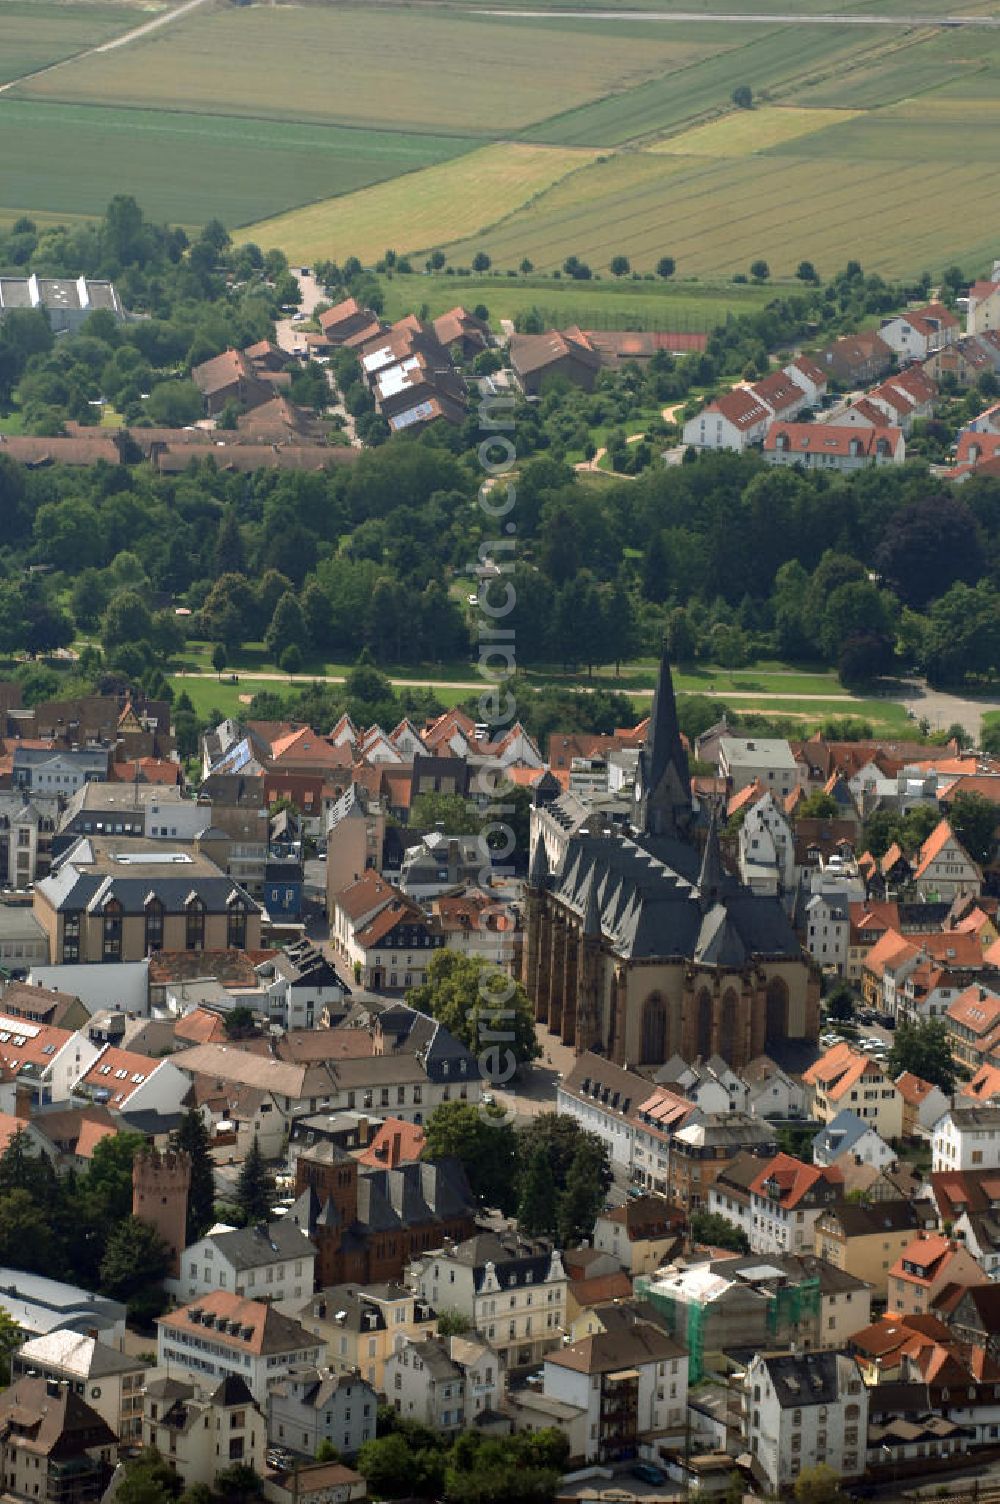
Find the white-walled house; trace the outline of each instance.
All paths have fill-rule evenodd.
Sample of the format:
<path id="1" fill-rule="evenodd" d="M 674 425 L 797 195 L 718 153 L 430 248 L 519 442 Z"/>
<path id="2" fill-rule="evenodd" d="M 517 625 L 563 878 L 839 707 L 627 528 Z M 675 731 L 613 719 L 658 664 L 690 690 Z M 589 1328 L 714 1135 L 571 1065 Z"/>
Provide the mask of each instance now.
<path id="1" fill-rule="evenodd" d="M 505 1366 L 516 1367 L 539 1361 L 561 1341 L 565 1327 L 568 1280 L 559 1252 L 543 1240 L 530 1240 L 514 1233 L 481 1232 L 468 1240 L 424 1253 L 407 1265 L 404 1282 L 435 1310 L 454 1310 L 466 1316 L 483 1341 L 496 1351 Z"/>
<path id="2" fill-rule="evenodd" d="M 806 1116 L 807 1094 L 802 1084 L 765 1055 L 757 1058 L 742 1069 L 742 1076 L 747 1084 L 747 1110 L 756 1117 L 781 1119 Z"/>
<path id="3" fill-rule="evenodd" d="M 793 831 L 789 819 L 769 790 L 747 810 L 739 834 L 739 864 L 741 880 L 756 893 L 773 896 L 794 888 L 796 872 Z"/>
<path id="4" fill-rule="evenodd" d="M 903 463 L 905 459 L 905 438 L 899 427 L 871 428 L 854 428 L 835 423 L 776 423 L 769 429 L 764 441 L 763 457 L 769 463 L 781 466 L 799 466 L 807 470 L 820 470 L 833 473 L 848 473 L 874 466 Z"/>
<path id="5" fill-rule="evenodd" d="M 878 332 L 881 339 L 903 360 L 923 360 L 932 352 L 952 344 L 957 340 L 960 329 L 959 320 L 940 303 L 934 302 L 918 310 L 907 311 L 883 323 Z"/>
<path id="6" fill-rule="evenodd" d="M 219 1381 L 231 1375 L 242 1377 L 258 1405 L 265 1406 L 271 1385 L 286 1378 L 295 1369 L 304 1366 L 319 1367 L 325 1360 L 325 1344 L 292 1318 L 283 1315 L 267 1303 L 219 1290 L 210 1293 L 157 1319 L 158 1335 L 157 1365 L 175 1376 L 189 1374 L 206 1381 Z"/>
<path id="7" fill-rule="evenodd" d="M 181 1303 L 218 1289 L 227 1290 L 241 1296 L 275 1302 L 308 1298 L 313 1291 L 316 1250 L 308 1236 L 293 1222 L 283 1218 L 266 1225 L 212 1232 L 184 1250 L 180 1257 L 180 1275 L 167 1282 L 168 1291 Z"/>
<path id="8" fill-rule="evenodd" d="M 843 1178 L 839 1171 L 806 1164 L 787 1154 L 781 1153 L 765 1165 L 749 1184 L 748 1233 L 751 1251 L 757 1253 L 799 1253 L 813 1250 L 815 1222 L 824 1210 L 843 1195 Z"/>
<path id="9" fill-rule="evenodd" d="M 756 782 L 777 798 L 785 798 L 804 780 L 787 739 L 751 737 L 743 738 L 726 735 L 718 740 L 718 769 L 720 776 L 726 779 L 730 793 L 736 793 Z"/>
<path id="10" fill-rule="evenodd" d="M 951 1107 L 936 1123 L 932 1131 L 932 1171 L 987 1169 L 1000 1169 L 1000 1106 L 966 1104 Z"/>
<path id="11" fill-rule="evenodd" d="M 784 367 L 784 372 L 806 392 L 807 404 L 814 407 L 819 404 L 826 395 L 828 386 L 826 374 L 823 369 L 807 356 L 800 355 Z"/>
<path id="12" fill-rule="evenodd" d="M 586 1412 L 584 1462 L 611 1462 L 634 1455 L 637 1444 L 642 1448 L 644 1433 L 659 1443 L 682 1442 L 685 1430 L 688 1386 L 688 1358 L 685 1349 L 661 1328 L 623 1311 L 623 1320 L 610 1331 L 600 1331 L 549 1354 L 545 1359 L 543 1383 L 545 1398 Z"/>
<path id="13" fill-rule="evenodd" d="M 683 430 L 683 444 L 699 449 L 733 450 L 742 453 L 753 444 L 761 442 L 773 417 L 772 410 L 747 387 L 735 387 L 730 391 L 722 393 L 685 424 Z"/>
<path id="14" fill-rule="evenodd" d="M 868 1393 L 856 1360 L 840 1351 L 772 1356 L 755 1355 L 746 1369 L 744 1380 L 744 1445 L 750 1455 L 753 1474 L 773 1496 L 790 1489 L 801 1471 L 824 1463 L 844 1479 L 858 1477 L 865 1468 L 868 1421 Z"/>
<path id="15" fill-rule="evenodd" d="M 849 900 L 846 894 L 835 894 L 821 891 L 813 894 L 806 904 L 805 941 L 807 950 L 820 968 L 834 970 L 839 977 L 845 975 L 848 966 L 850 933 Z"/>
<path id="16" fill-rule="evenodd" d="M 957 897 L 970 894 L 978 897 L 982 890 L 983 875 L 981 870 L 955 836 L 948 821 L 943 818 L 923 843 L 913 873 L 913 880 L 919 897 L 926 901 L 951 902 Z"/>
<path id="17" fill-rule="evenodd" d="M 869 1165 L 880 1170 L 896 1162 L 897 1154 L 878 1133 L 872 1124 L 858 1117 L 856 1113 L 845 1109 L 821 1130 L 813 1140 L 813 1161 L 815 1165 L 832 1166 L 844 1155 L 849 1155 L 855 1163 Z"/>
<path id="18" fill-rule="evenodd" d="M 402 1419 L 415 1421 L 445 1433 L 455 1433 L 475 1425 L 477 1417 L 488 1411 L 497 1411 L 503 1390 L 502 1370 L 499 1355 L 485 1343 L 459 1336 L 448 1338 L 429 1337 L 419 1341 L 409 1338 L 401 1340 L 385 1364 L 385 1389 L 388 1402 Z"/>

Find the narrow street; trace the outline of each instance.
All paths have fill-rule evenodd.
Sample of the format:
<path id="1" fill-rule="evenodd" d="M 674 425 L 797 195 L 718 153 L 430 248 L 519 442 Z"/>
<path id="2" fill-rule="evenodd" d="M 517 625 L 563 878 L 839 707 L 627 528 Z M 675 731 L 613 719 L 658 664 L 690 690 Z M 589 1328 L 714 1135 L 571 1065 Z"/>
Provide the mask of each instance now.
<path id="1" fill-rule="evenodd" d="M 293 267 L 292 272 L 299 284 L 301 295 L 300 313 L 304 317 L 297 318 L 293 316 L 279 320 L 276 324 L 276 340 L 279 348 L 291 354 L 303 356 L 308 353 L 302 325 L 312 317 L 317 306 L 328 299 L 325 290 L 312 273 Z M 362 446 L 356 432 L 355 419 L 345 409 L 331 371 L 327 365 L 325 372 L 332 399 L 327 409 L 328 416 L 341 416 L 343 422 L 343 430 L 353 448 Z"/>

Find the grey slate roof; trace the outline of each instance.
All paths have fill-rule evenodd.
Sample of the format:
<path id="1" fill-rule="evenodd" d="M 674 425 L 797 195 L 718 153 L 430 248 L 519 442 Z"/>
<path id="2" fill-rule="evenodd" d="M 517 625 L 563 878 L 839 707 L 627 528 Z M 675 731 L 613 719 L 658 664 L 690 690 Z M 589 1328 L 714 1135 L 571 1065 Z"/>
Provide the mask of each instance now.
<path id="1" fill-rule="evenodd" d="M 699 858 L 695 848 L 669 838 L 578 834 L 569 840 L 561 868 L 548 886 L 568 908 L 585 918 L 592 887 L 603 933 L 616 954 L 632 958 L 670 957 L 696 959 L 705 964 L 736 968 L 752 957 L 801 958 L 801 946 L 779 899 L 752 894 L 733 877 L 710 866 L 715 901 L 705 914 L 699 882 Z"/>
<path id="2" fill-rule="evenodd" d="M 254 1226 L 212 1235 L 205 1241 L 211 1242 L 222 1256 L 238 1271 L 309 1257 L 315 1255 L 315 1248 L 301 1228 L 284 1217 L 265 1226 Z"/>

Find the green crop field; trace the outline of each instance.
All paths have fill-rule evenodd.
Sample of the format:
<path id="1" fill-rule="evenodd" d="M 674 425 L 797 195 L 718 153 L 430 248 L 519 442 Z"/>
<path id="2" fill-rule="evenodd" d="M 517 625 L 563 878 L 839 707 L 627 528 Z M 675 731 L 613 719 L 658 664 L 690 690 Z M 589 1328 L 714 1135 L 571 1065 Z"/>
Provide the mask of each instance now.
<path id="1" fill-rule="evenodd" d="M 152 217 L 196 226 L 217 214 L 233 225 L 255 219 L 269 210 L 352 190 L 450 157 L 472 145 L 454 137 L 236 119 L 215 116 L 29 101 L 0 96 L 0 131 L 10 158 L 2 179 L 5 204 L 27 212 L 56 206 L 69 214 L 99 215 L 115 192 L 132 189 Z M 194 155 L 200 164 L 197 173 L 190 169 Z"/>
<path id="2" fill-rule="evenodd" d="M 392 320 L 425 305 L 432 318 L 461 302 L 465 306 L 486 305 L 492 318 L 511 318 L 534 308 L 552 326 L 576 325 L 591 329 L 631 328 L 666 329 L 683 332 L 709 329 L 723 321 L 729 312 L 749 312 L 762 307 L 774 296 L 774 289 L 750 285 L 612 280 L 582 282 L 529 276 L 513 278 L 490 275 L 461 277 L 442 274 L 395 277 L 385 282 L 386 316 Z"/>
<path id="3" fill-rule="evenodd" d="M 73 3 L 57 0 L 0 0 L 0 84 L 73 56 L 89 47 L 97 45 L 141 22 L 145 17 L 126 6 L 77 0 Z"/>

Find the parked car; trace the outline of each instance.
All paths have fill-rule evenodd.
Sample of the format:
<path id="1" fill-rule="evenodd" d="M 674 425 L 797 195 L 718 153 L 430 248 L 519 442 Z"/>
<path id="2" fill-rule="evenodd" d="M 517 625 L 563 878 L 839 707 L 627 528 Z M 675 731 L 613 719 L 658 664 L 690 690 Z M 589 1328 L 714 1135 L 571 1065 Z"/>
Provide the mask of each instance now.
<path id="1" fill-rule="evenodd" d="M 632 1466 L 630 1470 L 632 1475 L 644 1482 L 654 1485 L 663 1484 L 666 1480 L 665 1474 L 657 1467 L 651 1464 L 643 1462 L 638 1462 Z"/>

